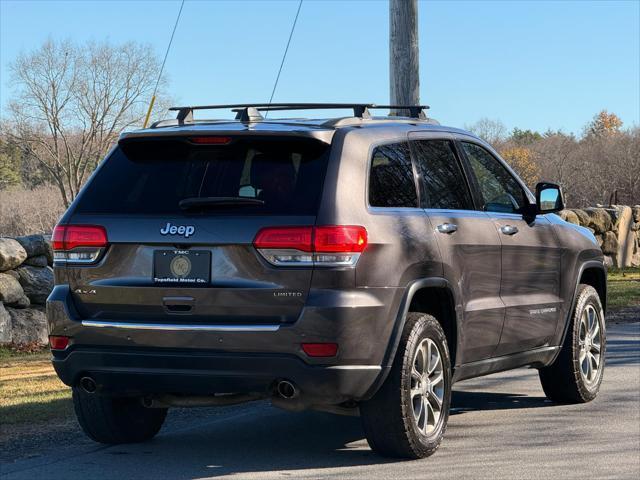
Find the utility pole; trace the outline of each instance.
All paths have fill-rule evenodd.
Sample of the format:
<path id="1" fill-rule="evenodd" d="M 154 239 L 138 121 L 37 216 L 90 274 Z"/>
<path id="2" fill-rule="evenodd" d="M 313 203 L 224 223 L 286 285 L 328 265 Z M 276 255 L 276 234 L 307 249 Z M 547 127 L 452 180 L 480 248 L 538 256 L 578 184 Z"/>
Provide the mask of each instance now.
<path id="1" fill-rule="evenodd" d="M 419 62 L 418 23 L 417 19 L 418 13 L 417 0 L 389 0 L 389 36 L 390 40 L 389 49 L 390 73 L 390 104 L 395 105 L 419 105 Z M 408 115 L 408 111 L 399 110 L 390 112 L 393 115 Z"/>

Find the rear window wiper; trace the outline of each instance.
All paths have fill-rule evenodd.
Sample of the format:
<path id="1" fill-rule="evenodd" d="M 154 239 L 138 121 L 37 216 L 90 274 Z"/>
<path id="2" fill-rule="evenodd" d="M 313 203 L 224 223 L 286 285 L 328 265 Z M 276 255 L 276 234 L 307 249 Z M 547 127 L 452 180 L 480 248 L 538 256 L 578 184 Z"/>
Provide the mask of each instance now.
<path id="1" fill-rule="evenodd" d="M 180 201 L 178 205 L 181 209 L 185 210 L 202 207 L 217 206 L 237 206 L 260 205 L 265 205 L 264 201 L 256 198 L 246 197 L 193 197 L 189 198 L 186 198 Z"/>

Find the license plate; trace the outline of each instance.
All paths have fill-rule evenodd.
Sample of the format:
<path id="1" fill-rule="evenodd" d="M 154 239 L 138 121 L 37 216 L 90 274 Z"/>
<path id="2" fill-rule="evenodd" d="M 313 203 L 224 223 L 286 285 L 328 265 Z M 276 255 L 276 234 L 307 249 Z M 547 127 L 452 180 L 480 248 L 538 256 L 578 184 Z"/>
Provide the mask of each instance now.
<path id="1" fill-rule="evenodd" d="M 158 284 L 203 285 L 210 283 L 210 274 L 211 252 L 199 250 L 155 250 L 154 256 L 153 281 Z"/>

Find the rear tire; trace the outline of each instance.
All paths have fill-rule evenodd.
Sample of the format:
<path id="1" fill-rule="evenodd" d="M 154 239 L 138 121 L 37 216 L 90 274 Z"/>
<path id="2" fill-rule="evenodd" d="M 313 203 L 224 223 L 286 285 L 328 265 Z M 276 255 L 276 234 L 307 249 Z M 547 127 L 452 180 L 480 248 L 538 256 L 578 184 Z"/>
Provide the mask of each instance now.
<path id="1" fill-rule="evenodd" d="M 438 448 L 444 435 L 447 425 L 451 395 L 451 369 L 449 352 L 445 335 L 439 322 L 432 316 L 417 312 L 410 312 L 407 316 L 406 323 L 394 362 L 388 377 L 373 397 L 360 405 L 362 421 L 367 440 L 372 450 L 384 456 L 418 459 L 432 455 Z"/>
<path id="2" fill-rule="evenodd" d="M 147 408 L 142 405 L 139 398 L 131 397 L 114 397 L 102 395 L 95 393 L 90 394 L 79 388 L 73 388 L 73 399 L 74 409 L 79 423 L 82 429 L 88 437 L 97 442 L 108 444 L 137 443 L 146 441 L 154 437 L 161 429 L 167 413 L 167 409 L 157 408 Z"/>
<path id="3" fill-rule="evenodd" d="M 561 403 L 585 403 L 594 399 L 597 395 L 603 378 L 606 348 L 606 334 L 603 310 L 598 293 L 592 286 L 581 284 L 578 289 L 576 304 L 560 354 L 552 365 L 539 369 L 539 375 L 543 390 L 549 399 Z"/>

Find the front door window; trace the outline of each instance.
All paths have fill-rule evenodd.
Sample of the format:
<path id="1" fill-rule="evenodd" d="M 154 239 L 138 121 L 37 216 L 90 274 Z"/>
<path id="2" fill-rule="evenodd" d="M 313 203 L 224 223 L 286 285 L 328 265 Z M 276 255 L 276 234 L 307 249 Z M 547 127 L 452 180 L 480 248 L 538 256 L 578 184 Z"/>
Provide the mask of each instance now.
<path id="1" fill-rule="evenodd" d="M 475 144 L 462 142 L 463 148 L 477 180 L 482 198 L 482 210 L 489 212 L 512 213 L 520 213 L 527 200 L 524 191 L 520 185 L 502 164 L 485 149 Z"/>

